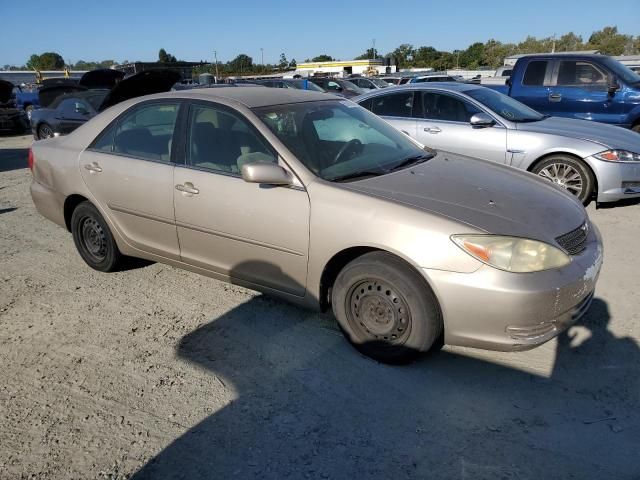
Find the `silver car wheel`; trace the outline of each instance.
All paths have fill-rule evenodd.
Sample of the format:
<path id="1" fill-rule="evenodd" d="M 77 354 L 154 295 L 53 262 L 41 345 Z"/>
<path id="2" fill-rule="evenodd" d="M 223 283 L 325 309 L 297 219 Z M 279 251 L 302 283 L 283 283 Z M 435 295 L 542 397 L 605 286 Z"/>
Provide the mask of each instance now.
<path id="1" fill-rule="evenodd" d="M 538 174 L 540 176 L 556 184 L 561 187 L 566 189 L 578 197 L 581 196 L 583 189 L 583 182 L 582 175 L 575 168 L 570 165 L 562 163 L 553 163 L 543 168 Z"/>

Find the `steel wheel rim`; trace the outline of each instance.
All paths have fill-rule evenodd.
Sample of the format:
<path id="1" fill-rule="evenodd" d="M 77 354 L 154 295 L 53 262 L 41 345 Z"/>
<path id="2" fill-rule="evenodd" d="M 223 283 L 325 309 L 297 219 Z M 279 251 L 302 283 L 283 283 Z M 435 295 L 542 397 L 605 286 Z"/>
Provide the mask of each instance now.
<path id="1" fill-rule="evenodd" d="M 583 178 L 579 171 L 571 165 L 564 163 L 552 163 L 539 171 L 538 175 L 546 179 L 567 190 L 579 198 L 582 193 L 584 187 L 583 184 Z"/>
<path id="2" fill-rule="evenodd" d="M 86 217 L 80 221 L 80 237 L 83 247 L 87 253 L 97 261 L 101 261 L 105 259 L 107 254 L 107 241 L 105 233 L 100 224 L 93 218 Z"/>
<path id="3" fill-rule="evenodd" d="M 51 138 L 55 135 L 54 134 L 51 128 L 45 125 L 44 125 L 40 127 L 40 134 L 41 138 Z"/>
<path id="4" fill-rule="evenodd" d="M 346 297 L 347 306 L 346 311 L 349 324 L 360 340 L 369 341 L 380 341 L 393 344 L 401 344 L 405 342 L 410 333 L 412 321 L 410 310 L 406 301 L 393 285 L 379 279 L 365 279 L 353 285 L 349 290 Z"/>

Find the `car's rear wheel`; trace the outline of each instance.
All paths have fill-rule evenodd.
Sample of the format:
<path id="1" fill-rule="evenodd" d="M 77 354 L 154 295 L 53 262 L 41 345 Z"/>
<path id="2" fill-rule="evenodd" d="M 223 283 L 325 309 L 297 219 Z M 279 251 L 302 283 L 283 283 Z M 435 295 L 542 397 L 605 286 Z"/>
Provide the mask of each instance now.
<path id="1" fill-rule="evenodd" d="M 39 139 L 43 139 L 50 138 L 54 137 L 54 133 L 52 128 L 48 125 L 48 124 L 44 123 L 40 125 L 39 125 L 37 130 Z"/>
<path id="2" fill-rule="evenodd" d="M 93 269 L 104 272 L 109 272 L 117 270 L 121 267 L 124 258 L 120 252 L 107 224 L 95 206 L 88 202 L 82 202 L 74 209 L 71 219 L 71 229 L 75 245 L 81 257 Z"/>
<path id="3" fill-rule="evenodd" d="M 588 166 L 580 160 L 567 155 L 554 155 L 545 159 L 533 167 L 532 172 L 548 180 L 565 189 L 574 195 L 585 205 L 589 203 L 594 190 L 595 180 Z"/>
<path id="4" fill-rule="evenodd" d="M 386 252 L 371 252 L 355 259 L 345 266 L 338 276 L 332 290 L 332 306 L 334 314 L 346 337 L 360 352 L 379 361 L 387 363 L 405 363 L 431 348 L 442 333 L 443 327 L 439 305 L 434 295 L 422 277 L 402 260 Z"/>

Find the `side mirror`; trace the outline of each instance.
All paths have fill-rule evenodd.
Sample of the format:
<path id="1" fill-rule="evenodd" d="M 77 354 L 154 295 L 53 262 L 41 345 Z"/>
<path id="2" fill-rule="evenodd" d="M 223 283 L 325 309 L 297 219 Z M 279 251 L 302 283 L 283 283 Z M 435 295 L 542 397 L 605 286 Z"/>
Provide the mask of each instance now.
<path id="1" fill-rule="evenodd" d="M 487 114 L 480 112 L 482 113 L 477 113 L 472 116 L 470 120 L 470 125 L 475 128 L 484 128 L 493 126 L 496 123 L 494 119 Z"/>
<path id="2" fill-rule="evenodd" d="M 620 86 L 616 79 L 612 79 L 609 84 L 608 87 L 608 93 L 610 96 L 614 96 L 616 92 L 620 89 Z"/>
<path id="3" fill-rule="evenodd" d="M 254 162 L 245 164 L 242 167 L 242 176 L 243 180 L 250 183 L 254 183 L 274 185 L 291 185 L 293 181 L 291 174 L 286 170 L 277 164 L 269 162 Z"/>

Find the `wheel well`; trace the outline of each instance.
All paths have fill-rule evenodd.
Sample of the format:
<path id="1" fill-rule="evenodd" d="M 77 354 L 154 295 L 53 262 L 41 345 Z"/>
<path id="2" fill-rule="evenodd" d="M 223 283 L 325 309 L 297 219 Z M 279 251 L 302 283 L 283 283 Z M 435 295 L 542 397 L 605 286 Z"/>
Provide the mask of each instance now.
<path id="1" fill-rule="evenodd" d="M 535 160 L 527 169 L 530 173 L 538 164 L 550 157 L 557 155 L 563 155 L 571 157 L 579 161 L 587 167 L 591 174 L 594 180 L 594 191 L 597 195 L 598 189 L 598 180 L 596 175 L 594 171 L 588 163 L 578 156 L 574 154 L 566 152 L 552 152 L 541 157 Z"/>
<path id="2" fill-rule="evenodd" d="M 63 207 L 65 223 L 68 230 L 71 231 L 71 217 L 76 207 L 81 203 L 88 199 L 78 194 L 74 194 L 69 196 L 65 199 L 64 208 Z"/>

